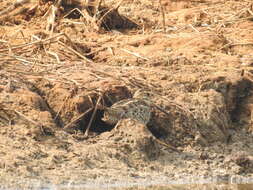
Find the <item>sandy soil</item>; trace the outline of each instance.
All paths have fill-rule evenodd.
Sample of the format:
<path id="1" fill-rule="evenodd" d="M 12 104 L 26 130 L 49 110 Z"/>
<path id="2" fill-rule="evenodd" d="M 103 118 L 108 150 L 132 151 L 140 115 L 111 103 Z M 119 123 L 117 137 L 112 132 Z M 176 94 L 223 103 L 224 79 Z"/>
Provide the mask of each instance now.
<path id="1" fill-rule="evenodd" d="M 205 183 L 252 183 L 253 167 L 253 128 L 252 124 L 253 98 L 252 65 L 253 7 L 251 1 L 218 1 L 214 0 L 188 1 L 161 1 L 165 16 L 165 27 L 163 27 L 163 20 L 160 3 L 149 0 L 123 1 L 117 11 L 107 15 L 106 20 L 101 26 L 76 12 L 68 17 L 64 16 L 76 6 L 75 1 L 67 1 L 61 8 L 61 13 L 55 23 L 53 32 L 47 31 L 47 20 L 45 14 L 53 3 L 45 0 L 33 1 L 6 12 L 13 1 L 0 1 L 0 161 L 0 186 L 4 188 L 33 189 L 65 189 L 124 188 L 152 186 L 151 189 L 175 188 L 179 189 L 202 188 L 211 189 L 252 189 L 251 185 L 242 185 L 172 186 L 172 184 Z M 92 122 L 89 137 L 84 137 L 84 132 L 91 120 L 95 105 L 101 93 L 103 100 L 100 105 L 109 106 L 120 100 L 132 97 L 133 93 L 140 88 L 150 92 L 152 102 L 165 110 L 168 114 L 153 108 L 151 121 L 145 126 L 132 120 L 122 120 L 117 128 L 103 122 L 103 109 L 99 108 Z M 106 8 L 116 7 L 118 1 L 105 1 Z M 159 143 L 155 139 L 176 147 L 178 151 L 174 151 Z"/>

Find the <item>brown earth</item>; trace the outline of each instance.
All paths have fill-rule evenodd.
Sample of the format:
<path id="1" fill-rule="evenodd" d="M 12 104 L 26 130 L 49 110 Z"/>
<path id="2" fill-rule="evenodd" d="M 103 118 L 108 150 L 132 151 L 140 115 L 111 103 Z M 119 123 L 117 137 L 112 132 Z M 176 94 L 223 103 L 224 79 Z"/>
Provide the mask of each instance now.
<path id="1" fill-rule="evenodd" d="M 12 0 L 0 1 L 0 146 L 0 186 L 23 189 L 32 188 L 61 188 L 102 188 L 101 184 L 115 189 L 133 186 L 142 187 L 152 185 L 162 189 L 159 185 L 174 183 L 201 183 L 205 180 L 216 183 L 224 183 L 238 179 L 238 183 L 252 182 L 253 168 L 253 96 L 252 65 L 253 7 L 251 1 L 219 1 L 213 0 L 191 1 L 184 0 L 178 1 L 161 1 L 165 16 L 165 27 L 159 2 L 149 0 L 141 1 L 124 0 L 117 9 L 110 9 L 118 5 L 117 1 L 105 1 L 97 17 L 94 9 L 85 7 L 77 1 L 63 1 L 59 14 L 51 32 L 47 30 L 47 20 L 45 15 L 54 1 L 31 1 L 6 12 L 13 2 Z M 101 105 L 109 106 L 122 99 L 131 98 L 134 92 L 139 89 L 149 91 L 153 102 L 167 112 L 166 114 L 153 107 L 151 121 L 145 126 L 133 120 L 122 120 L 116 128 L 103 122 L 103 110 L 100 106 L 93 119 L 94 108 L 100 95 L 102 98 Z M 216 186 L 220 189 L 252 189 L 250 185 L 231 185 L 231 187 Z M 66 16 L 74 7 L 91 16 L 82 16 L 78 11 Z M 163 142 L 176 147 L 178 151 L 172 150 L 158 142 Z M 91 130 L 88 137 L 83 134 L 91 121 Z M 189 189 L 194 187 L 177 185 L 178 189 Z M 91 19 L 103 19 L 101 23 Z M 216 188 L 210 185 L 209 189 Z M 195 186 L 201 189 L 206 187 Z"/>

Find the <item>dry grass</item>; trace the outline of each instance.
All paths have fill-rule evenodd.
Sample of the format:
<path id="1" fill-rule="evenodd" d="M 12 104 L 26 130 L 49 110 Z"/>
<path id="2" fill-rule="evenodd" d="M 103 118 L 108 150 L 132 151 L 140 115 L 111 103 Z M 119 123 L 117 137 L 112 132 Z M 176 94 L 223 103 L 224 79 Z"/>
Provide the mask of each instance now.
<path id="1" fill-rule="evenodd" d="M 164 101 L 166 105 L 176 112 L 182 112 L 189 117 L 194 117 L 191 109 L 182 102 L 176 102 L 175 98 L 181 94 L 190 93 L 196 93 L 203 90 L 202 86 L 209 75 L 222 71 L 226 76 L 244 69 L 246 74 L 252 70 L 250 63 L 244 68 L 237 59 L 252 53 L 252 3 L 248 1 L 169 1 L 133 1 L 129 0 L 117 2 L 112 0 L 110 1 L 97 1 L 91 4 L 83 1 L 22 1 L 14 3 L 10 1 L 0 1 L 0 78 L 0 92 L 11 93 L 7 86 L 13 81 L 23 89 L 29 88 L 22 85 L 24 81 L 31 81 L 39 86 L 42 96 L 46 100 L 52 89 L 47 86 L 61 84 L 68 93 L 63 100 L 58 102 L 59 106 L 55 110 L 54 120 L 61 118 L 65 110 L 69 105 L 71 98 L 81 96 L 90 100 L 90 107 L 67 120 L 62 127 L 68 129 L 76 125 L 84 117 L 89 115 L 88 129 L 92 124 L 97 106 L 100 100 L 97 98 L 107 90 L 103 85 L 107 82 L 116 81 L 133 93 L 138 89 L 151 92 L 155 98 Z M 91 144 L 97 143 L 98 139 L 80 142 L 67 133 L 68 141 L 78 146 L 82 146 L 82 143 L 91 143 L 81 149 L 73 147 L 78 153 L 71 157 L 69 152 L 58 159 L 57 147 L 51 159 L 43 160 L 46 164 L 40 168 L 45 177 L 61 180 L 68 179 L 68 173 L 64 176 L 58 176 L 56 171 L 55 175 L 47 176 L 51 169 L 43 170 L 48 163 L 55 162 L 55 167 L 61 171 L 67 171 L 77 167 L 81 168 L 79 172 L 85 172 L 87 169 L 85 163 L 87 154 L 83 154 Z M 101 162 L 92 163 L 97 167 L 106 168 L 104 171 L 90 170 L 86 176 L 81 173 L 72 176 L 77 180 L 81 176 L 90 177 L 93 171 L 95 176 L 104 175 L 108 170 L 110 174 L 119 175 L 119 166 L 123 167 L 122 172 L 128 176 L 128 168 L 124 168 L 129 163 L 122 163 L 128 157 L 123 157 L 116 161 L 105 154 L 108 162 L 112 162 L 106 166 Z M 18 115 L 28 122 L 27 126 L 33 125 L 43 133 L 43 128 L 39 122 L 22 112 L 10 107 L 8 111 L 2 106 L 0 110 L 0 117 L 6 125 L 12 122 L 11 120 Z M 243 190 L 251 187 L 232 185 L 225 186 L 217 185 L 180 186 L 152 187 L 147 189 L 238 189 Z M 13 146 L 20 144 L 25 148 L 22 139 L 31 133 L 20 134 L 15 128 L 10 130 L 1 129 L 1 136 L 7 133 L 12 137 L 19 134 Z M 12 166 L 6 165 L 1 170 L 3 176 L 10 172 L 16 173 L 16 168 L 12 171 L 7 169 Z M 59 140 L 60 142 L 53 142 L 52 146 L 58 143 L 62 146 L 71 146 Z M 21 156 L 17 156 L 17 167 L 23 172 L 18 166 Z M 91 155 L 96 158 L 101 158 L 100 154 L 93 156 L 94 150 Z M 116 172 L 111 174 L 110 169 L 115 167 Z M 33 171 L 29 168 L 23 170 L 28 173 Z M 91 85 L 95 81 L 101 86 Z M 29 157 L 31 163 L 37 160 Z M 39 145 L 46 149 L 51 146 Z M 66 156 L 70 161 L 64 162 Z M 9 158 L 8 162 L 12 163 L 12 158 Z M 57 95 L 54 99 L 61 98 Z M 48 81 L 48 85 L 42 82 Z M 24 112 L 30 112 L 27 108 Z M 78 94 L 80 91 L 85 94 Z M 172 168 L 167 168 L 170 172 Z M 145 189 L 140 187 L 136 189 Z"/>

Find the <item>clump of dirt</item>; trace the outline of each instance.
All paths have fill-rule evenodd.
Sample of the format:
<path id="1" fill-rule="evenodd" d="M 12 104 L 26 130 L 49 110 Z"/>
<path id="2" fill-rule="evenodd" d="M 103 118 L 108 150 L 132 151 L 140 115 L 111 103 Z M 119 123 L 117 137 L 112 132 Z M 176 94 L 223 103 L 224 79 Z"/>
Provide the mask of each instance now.
<path id="1" fill-rule="evenodd" d="M 208 142 L 222 141 L 225 142 L 228 136 L 228 131 L 230 123 L 230 118 L 228 113 L 226 109 L 226 105 L 223 96 L 219 93 L 213 90 L 209 91 L 191 94 L 187 97 L 183 97 L 182 99 L 179 97 L 178 101 L 188 104 L 189 110 L 193 116 L 197 126 L 197 129 L 201 136 Z M 190 130 L 193 131 L 195 130 Z M 196 139 L 196 134 L 195 137 Z"/>
<path id="2" fill-rule="evenodd" d="M 103 8 L 100 12 L 103 14 L 100 17 L 99 22 L 101 22 L 101 26 L 107 30 L 111 30 L 115 29 L 119 30 L 134 29 L 140 28 L 139 25 L 125 16 L 120 15 L 117 9 L 110 10 L 110 9 L 106 7 L 107 8 Z"/>
<path id="3" fill-rule="evenodd" d="M 129 159 L 131 160 L 132 164 L 134 164 L 136 160 L 156 160 L 159 156 L 161 152 L 160 153 L 160 148 L 159 144 L 155 141 L 153 134 L 148 130 L 146 126 L 134 120 L 128 119 L 124 119 L 119 122 L 116 129 L 113 130 L 110 138 L 115 141 L 116 141 L 118 145 L 124 149 L 125 154 L 128 155 Z"/>
<path id="4" fill-rule="evenodd" d="M 102 131 L 106 131 L 112 128 L 106 125 L 101 119 L 103 116 L 103 112 L 102 107 L 105 106 L 110 106 L 114 103 L 123 99 L 129 98 L 131 97 L 131 93 L 127 87 L 120 84 L 120 82 L 114 81 L 98 81 L 100 82 L 95 82 L 89 86 L 89 88 L 79 89 L 79 88 L 74 86 L 68 88 L 60 83 L 55 84 L 51 89 L 46 96 L 48 102 L 56 114 L 56 118 L 58 118 L 61 122 L 61 126 L 69 128 L 78 129 L 85 131 L 90 120 L 91 114 L 93 113 L 95 105 L 98 100 L 98 96 L 102 95 L 103 102 L 98 103 L 103 106 L 99 109 L 96 117 L 94 123 L 91 128 L 92 131 L 100 131 L 99 128 L 104 129 Z M 84 113 L 87 113 L 77 120 L 74 120 Z M 88 89 L 90 88 L 97 89 L 97 91 L 91 91 Z M 73 121 L 76 121 L 70 125 L 69 125 Z M 101 128 L 100 125 L 105 125 Z"/>
<path id="5" fill-rule="evenodd" d="M 4 90 L 0 92 L 0 102 L 1 108 L 0 124 L 4 127 L 10 125 L 10 126 L 23 125 L 27 126 L 21 131 L 26 131 L 25 134 L 37 140 L 42 140 L 44 136 L 53 135 L 56 127 L 57 126 L 52 116 L 52 113 L 46 101 L 33 89 L 29 88 L 29 83 L 22 82 L 20 78 L 9 77 L 9 82 L 5 84 Z"/>
<path id="6" fill-rule="evenodd" d="M 173 1 L 169 2 L 149 1 L 114 1 L 57 1 L 53 0 L 27 1 L 16 1 L 6 0 L 0 2 L 0 153 L 2 159 L 0 163 L 0 182 L 17 187 L 24 182 L 30 188 L 32 180 L 55 184 L 86 184 L 90 180 L 97 180 L 137 182 L 141 179 L 161 184 L 161 176 L 172 181 L 188 176 L 191 181 L 201 178 L 216 177 L 227 178 L 234 175 L 252 177 L 253 121 L 252 71 L 250 61 L 245 65 L 242 59 L 249 58 L 252 51 L 252 20 L 251 16 L 252 6 L 249 1 Z M 102 121 L 105 106 L 109 107 L 120 100 L 131 98 L 136 89 L 151 93 L 152 117 L 147 126 L 129 119 L 120 121 L 116 127 Z M 90 122 L 91 132 L 88 137 L 83 134 Z M 179 151 L 171 149 L 164 145 L 171 145 Z M 95 113 L 95 107 L 98 103 L 98 108 Z M 241 151 L 245 153 L 236 154 Z"/>
<path id="7" fill-rule="evenodd" d="M 246 97 L 246 92 L 251 90 L 251 81 L 246 78 L 239 77 L 232 83 L 230 77 L 223 77 L 204 80 L 203 84 L 198 92 L 181 93 L 180 91 L 173 91 L 174 99 L 160 95 L 153 96 L 153 103 L 157 106 L 153 107 L 151 120 L 147 126 L 130 119 L 123 120 L 118 123 L 117 127 L 108 125 L 101 120 L 104 110 L 99 108 L 92 121 L 91 132 L 88 140 L 83 133 L 89 123 L 99 96 L 102 96 L 101 106 L 109 106 L 123 99 L 132 98 L 132 94 L 137 88 L 131 80 L 125 80 L 125 74 L 121 75 L 122 82 L 110 76 L 105 77 L 103 72 L 90 72 L 86 69 L 78 74 L 76 72 L 66 73 L 68 77 L 52 75 L 56 80 L 51 80 L 40 78 L 17 78 L 4 74 L 2 76 L 0 105 L 2 105 L 0 121 L 2 129 L 6 134 L 6 126 L 10 126 L 20 135 L 35 142 L 43 143 L 43 145 L 54 143 L 58 147 L 67 151 L 77 151 L 78 156 L 69 167 L 73 169 L 73 163 L 77 163 L 81 166 L 84 161 L 83 169 L 99 167 L 98 159 L 106 163 L 108 156 L 113 163 L 118 163 L 117 167 L 122 164 L 140 171 L 144 166 L 151 170 L 159 170 L 160 164 L 168 153 L 172 156 L 171 159 L 180 155 L 183 160 L 189 157 L 184 153 L 190 146 L 201 150 L 213 146 L 224 146 L 235 141 L 232 137 L 235 121 L 231 119 L 234 115 L 231 106 L 235 110 L 239 107 L 242 113 L 246 108 L 237 103 L 232 106 L 232 99 L 242 98 L 245 102 L 250 102 L 250 93 Z M 238 159 L 226 162 L 230 165 L 235 173 L 250 173 L 245 168 L 251 163 L 248 158 L 242 159 Z M 60 163 L 70 159 L 68 153 L 58 157 L 51 153 L 47 157 Z M 157 140 L 176 147 L 181 152 L 175 152 L 157 141 Z M 211 153 L 200 157 L 204 160 L 214 159 Z M 79 156 L 87 158 L 79 161 Z M 137 80 L 139 85 L 143 80 Z M 143 85 L 147 89 L 152 87 Z M 227 88 L 228 84 L 234 88 Z M 27 171 L 21 175 L 28 175 Z M 155 90 L 151 95 L 157 94 Z M 54 167 L 52 162 L 50 167 Z M 162 112 L 160 108 L 166 112 Z"/>
<path id="8" fill-rule="evenodd" d="M 57 26 L 62 18 L 81 19 L 92 26 L 96 30 L 101 30 L 101 28 L 106 30 L 121 29 L 123 30 L 128 29 L 135 29 L 139 27 L 139 25 L 125 16 L 121 15 L 118 11 L 119 5 L 117 7 L 113 8 L 100 4 L 99 2 L 93 1 L 82 2 L 78 0 L 70 1 L 46 1 L 32 2 L 24 0 L 20 2 L 14 2 L 13 5 L 5 5 L 9 12 L 5 12 L 9 15 L 8 16 L 4 15 L 4 12 L 0 12 L 0 22 L 3 24 L 7 22 L 18 24 L 22 24 L 23 20 L 29 21 L 33 18 L 43 17 L 44 18 L 48 17 L 48 29 L 50 30 Z"/>
<path id="9" fill-rule="evenodd" d="M 207 79 L 203 84 L 201 89 L 203 90 L 208 89 L 214 89 L 222 94 L 225 100 L 226 106 L 226 108 L 233 122 L 239 122 L 240 124 L 240 121 L 250 120 L 251 110 L 249 106 L 252 99 L 252 81 L 247 77 L 243 77 L 238 74 L 232 75 L 224 75 L 220 74 L 219 76 L 216 76 L 210 79 Z"/>
<path id="10" fill-rule="evenodd" d="M 151 122 L 150 126 L 150 130 L 154 132 L 157 136 L 166 139 L 168 142 L 178 146 L 193 144 L 197 144 L 201 145 L 206 146 L 210 143 L 218 141 L 225 142 L 229 136 L 228 131 L 230 127 L 230 117 L 226 109 L 226 105 L 223 96 L 219 93 L 213 90 L 208 90 L 210 91 L 196 93 L 192 93 L 181 95 L 175 99 L 173 103 L 169 103 L 163 100 L 163 106 L 169 113 L 169 115 L 160 112 L 156 112 Z"/>
<path id="11" fill-rule="evenodd" d="M 2 77 L 2 82 L 4 82 L 4 89 L 1 93 L 0 99 L 1 105 L 2 105 L 11 110 L 20 106 L 24 112 L 28 113 L 33 110 L 35 110 L 39 112 L 50 112 L 50 110 L 48 106 L 46 101 L 37 93 L 35 88 L 33 88 L 32 84 L 24 81 L 26 79 L 22 79 L 18 77 L 15 77 L 7 76 L 7 80 Z M 36 114 L 34 115 L 32 114 L 31 116 L 36 116 Z"/>
<path id="12" fill-rule="evenodd" d="M 226 158 L 225 162 L 230 163 L 228 162 L 233 162 L 239 166 L 240 166 L 240 171 L 238 172 L 244 173 L 242 172 L 247 173 L 252 173 L 253 159 L 253 157 L 246 152 L 244 152 L 240 151 L 242 152 L 237 152 L 233 154 Z"/>

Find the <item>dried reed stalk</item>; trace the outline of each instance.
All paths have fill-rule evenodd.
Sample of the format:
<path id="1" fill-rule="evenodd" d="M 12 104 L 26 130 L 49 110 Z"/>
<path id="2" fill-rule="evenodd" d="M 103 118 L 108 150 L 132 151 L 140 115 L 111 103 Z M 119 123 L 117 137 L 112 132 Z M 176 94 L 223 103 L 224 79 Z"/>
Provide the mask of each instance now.
<path id="1" fill-rule="evenodd" d="M 166 24 L 165 15 L 164 8 L 162 4 L 162 0 L 159 0 L 160 8 L 162 15 L 162 21 L 164 34 L 166 31 Z"/>
<path id="2" fill-rule="evenodd" d="M 99 104 L 102 98 L 102 97 L 100 94 L 99 97 L 97 101 L 93 112 L 87 127 L 84 135 L 86 137 L 88 137 L 89 131 L 92 123 L 96 114 L 98 107 Z"/>

